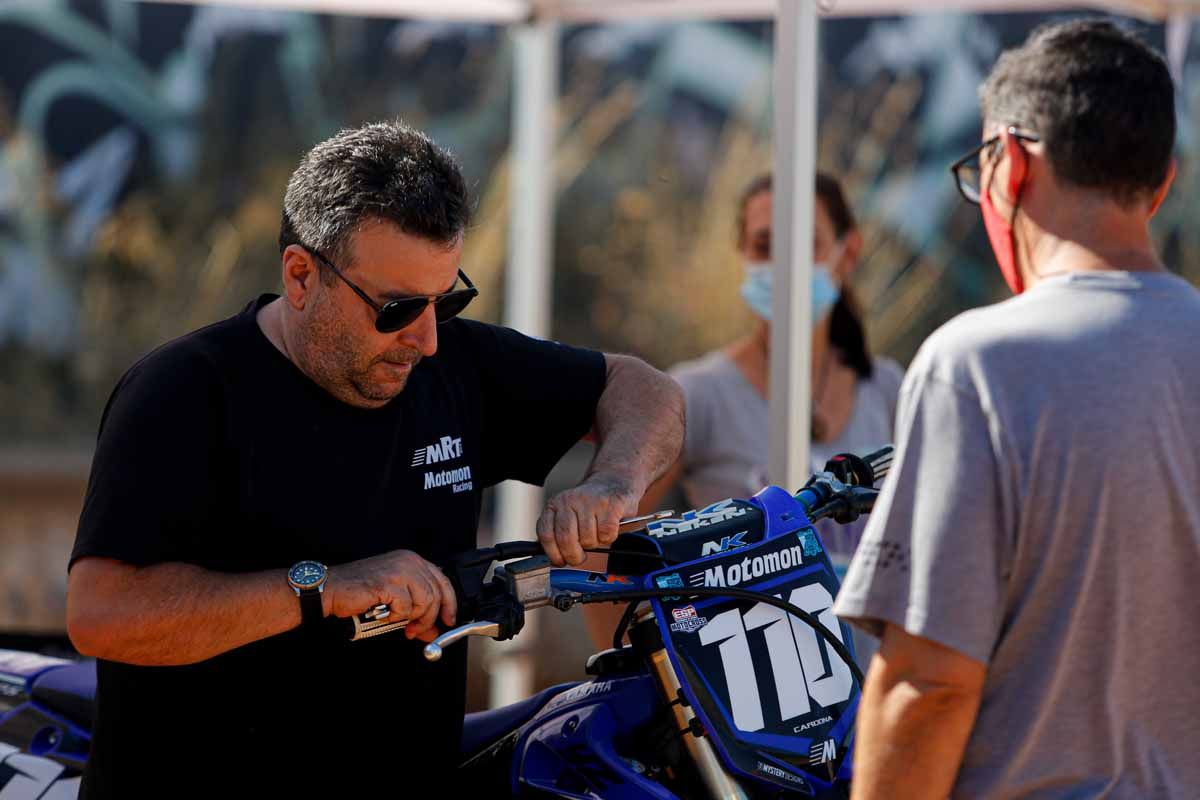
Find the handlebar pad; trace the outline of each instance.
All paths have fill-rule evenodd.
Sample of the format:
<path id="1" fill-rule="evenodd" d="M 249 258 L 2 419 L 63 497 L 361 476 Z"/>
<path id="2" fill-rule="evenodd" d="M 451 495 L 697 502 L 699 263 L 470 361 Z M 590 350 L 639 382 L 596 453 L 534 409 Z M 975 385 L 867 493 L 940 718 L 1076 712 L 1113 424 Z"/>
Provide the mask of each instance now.
<path id="1" fill-rule="evenodd" d="M 620 535 L 612 545 L 607 572 L 628 575 L 641 575 L 662 568 L 665 564 L 692 561 L 706 555 L 761 541 L 764 534 L 764 519 L 762 510 L 747 501 L 730 499 L 716 503 L 698 511 L 689 511 L 676 518 L 651 521 L 643 530 Z M 662 555 L 666 562 L 658 565 L 644 554 Z M 639 553 L 641 557 L 624 557 L 623 553 Z"/>

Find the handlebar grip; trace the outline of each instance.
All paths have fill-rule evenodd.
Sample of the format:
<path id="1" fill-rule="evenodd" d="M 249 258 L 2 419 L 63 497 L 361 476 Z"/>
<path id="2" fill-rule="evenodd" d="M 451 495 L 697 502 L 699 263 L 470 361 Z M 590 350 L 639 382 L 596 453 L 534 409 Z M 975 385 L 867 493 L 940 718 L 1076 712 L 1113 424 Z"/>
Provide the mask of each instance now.
<path id="1" fill-rule="evenodd" d="M 853 453 L 842 453 L 834 456 L 825 464 L 825 472 L 831 473 L 839 480 L 848 485 L 866 488 L 876 488 L 890 470 L 894 448 L 890 444 L 864 456 L 860 456 Z M 816 480 L 818 476 L 814 476 L 812 480 Z"/>
<path id="2" fill-rule="evenodd" d="M 889 444 L 861 458 L 871 470 L 872 476 L 872 482 L 870 488 L 877 488 L 879 484 L 888 473 L 892 465 L 894 446 Z"/>
<path id="3" fill-rule="evenodd" d="M 365 614 L 357 614 L 349 618 L 339 621 L 347 637 L 352 641 L 356 641 L 388 633 L 405 628 L 410 620 L 390 620 L 387 606 L 380 605 Z"/>

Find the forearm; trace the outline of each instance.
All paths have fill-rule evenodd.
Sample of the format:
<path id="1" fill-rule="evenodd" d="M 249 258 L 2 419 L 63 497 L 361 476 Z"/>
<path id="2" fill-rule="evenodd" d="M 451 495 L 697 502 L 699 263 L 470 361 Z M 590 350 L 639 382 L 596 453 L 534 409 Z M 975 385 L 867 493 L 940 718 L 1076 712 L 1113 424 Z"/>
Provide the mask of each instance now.
<path id="1" fill-rule="evenodd" d="M 853 800 L 923 798 L 945 798 L 951 791 L 979 705 L 979 694 L 961 686 L 916 679 L 902 674 L 877 655 L 872 662 L 857 720 Z"/>
<path id="2" fill-rule="evenodd" d="M 679 482 L 683 474 L 683 462 L 677 460 L 647 488 L 640 501 L 638 509 L 638 514 L 647 514 L 662 510 L 662 502 L 664 498 Z"/>
<path id="3" fill-rule="evenodd" d="M 684 429 L 684 403 L 682 391 L 675 381 L 636 358 L 609 354 L 606 386 L 597 408 L 595 430 L 598 448 L 587 475 L 623 482 L 629 490 L 639 496 L 677 460 L 682 446 Z"/>
<path id="4" fill-rule="evenodd" d="M 287 631 L 300 623 L 299 601 L 287 583 L 284 570 L 246 574 L 224 574 L 181 562 L 138 567 L 105 559 L 83 559 L 71 571 L 68 595 L 68 630 L 75 645 L 83 654 L 120 662 L 150 666 L 182 665 L 202 661 L 246 644 Z"/>

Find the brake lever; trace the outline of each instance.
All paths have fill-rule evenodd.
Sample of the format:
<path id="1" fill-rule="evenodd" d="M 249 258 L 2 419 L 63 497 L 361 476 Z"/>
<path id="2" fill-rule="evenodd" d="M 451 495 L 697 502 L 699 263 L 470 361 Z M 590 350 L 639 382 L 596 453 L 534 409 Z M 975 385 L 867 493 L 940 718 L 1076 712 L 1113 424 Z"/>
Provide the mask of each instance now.
<path id="1" fill-rule="evenodd" d="M 468 636 L 479 636 L 496 637 L 500 635 L 500 623 L 486 620 L 472 622 L 455 628 L 442 634 L 424 648 L 424 656 L 427 661 L 434 662 L 440 660 L 443 654 L 444 648 Z"/>

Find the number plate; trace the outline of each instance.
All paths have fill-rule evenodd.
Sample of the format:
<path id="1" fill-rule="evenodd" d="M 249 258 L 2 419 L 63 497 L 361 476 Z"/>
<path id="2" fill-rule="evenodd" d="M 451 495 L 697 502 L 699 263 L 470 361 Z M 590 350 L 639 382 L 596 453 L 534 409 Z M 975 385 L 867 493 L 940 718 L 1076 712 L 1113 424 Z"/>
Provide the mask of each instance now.
<path id="1" fill-rule="evenodd" d="M 733 587 L 763 592 L 786 600 L 811 614 L 853 654 L 850 630 L 835 617 L 830 609 L 839 582 L 814 530 L 808 527 L 724 554 L 650 575 L 651 586 L 680 589 L 681 598 L 654 603 L 660 629 L 689 701 L 693 703 L 728 767 L 794 791 L 810 791 L 827 785 L 837 773 L 846 750 L 860 691 L 848 666 L 811 626 L 774 606 L 750 600 L 687 596 L 688 587 Z"/>

